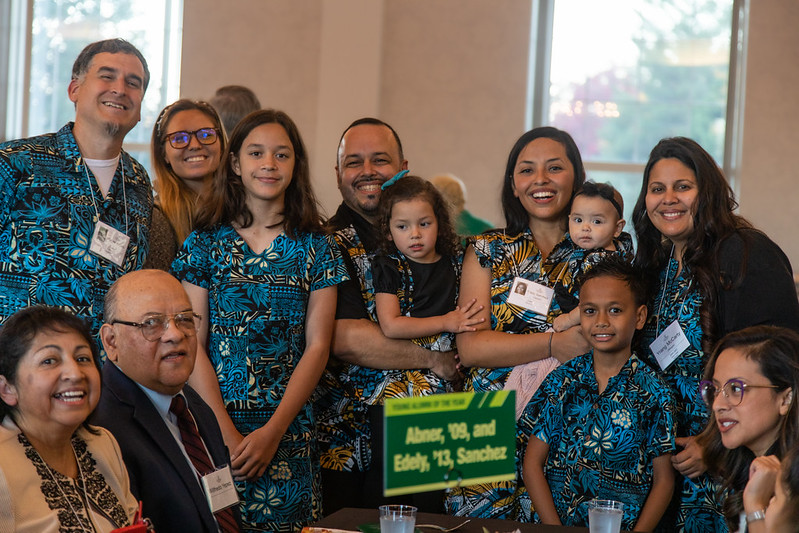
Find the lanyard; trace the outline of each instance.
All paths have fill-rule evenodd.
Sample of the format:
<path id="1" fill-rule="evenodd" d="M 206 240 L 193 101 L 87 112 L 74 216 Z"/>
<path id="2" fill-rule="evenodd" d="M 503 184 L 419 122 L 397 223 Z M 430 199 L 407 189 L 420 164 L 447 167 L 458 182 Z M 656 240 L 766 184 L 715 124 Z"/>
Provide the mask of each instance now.
<path id="1" fill-rule="evenodd" d="M 670 277 L 670 264 L 673 257 L 674 247 L 673 245 L 669 258 L 669 259 L 663 285 L 663 289 L 659 301 L 658 311 L 656 321 L 656 337 L 662 333 L 660 329 L 660 318 L 661 316 L 666 293 L 666 289 L 669 283 Z M 678 320 L 683 311 L 687 297 L 690 292 L 690 289 L 692 285 L 693 279 L 689 279 L 688 285 L 684 291 L 682 302 L 677 310 L 677 318 L 674 320 Z"/>
<path id="2" fill-rule="evenodd" d="M 129 235 L 129 229 L 127 205 L 124 164 L 120 156 L 119 164 L 121 168 L 123 196 L 123 202 L 125 222 L 125 235 Z M 88 166 L 84 159 L 83 163 L 85 175 L 87 179 L 88 186 L 96 216 L 96 219 L 99 223 L 100 219 L 99 210 L 97 206 L 90 176 L 89 177 Z"/>

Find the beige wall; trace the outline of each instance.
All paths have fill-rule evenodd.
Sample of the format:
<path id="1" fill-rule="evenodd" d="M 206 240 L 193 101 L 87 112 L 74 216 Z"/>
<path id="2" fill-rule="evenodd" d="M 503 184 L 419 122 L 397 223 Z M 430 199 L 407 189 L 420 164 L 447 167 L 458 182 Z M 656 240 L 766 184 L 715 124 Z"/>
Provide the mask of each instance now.
<path id="1" fill-rule="evenodd" d="M 295 119 L 308 146 L 317 194 L 330 215 L 340 200 L 333 173 L 336 144 L 343 128 L 354 119 L 372 114 L 391 123 L 401 135 L 412 172 L 424 175 L 449 171 L 461 176 L 470 188 L 469 210 L 498 224 L 502 221 L 499 205 L 499 182 L 509 148 L 524 128 L 531 2 L 519 0 L 238 0 L 231 2 L 192 0 L 185 3 L 181 96 L 209 97 L 217 86 L 238 82 L 254 89 L 264 105 L 283 109 Z M 776 240 L 799 268 L 799 240 L 793 232 L 797 198 L 794 156 L 799 148 L 799 4 L 796 0 L 750 0 L 749 32 L 743 142 L 737 186 L 740 193 L 741 213 Z M 216 48 L 207 46 L 209 35 L 218 40 Z"/>
<path id="2" fill-rule="evenodd" d="M 799 270 L 799 170 L 799 72 L 799 2 L 795 0 L 751 0 L 750 13 L 742 158 L 738 191 L 741 214 L 748 218 L 781 246 L 791 260 L 795 273 Z"/>

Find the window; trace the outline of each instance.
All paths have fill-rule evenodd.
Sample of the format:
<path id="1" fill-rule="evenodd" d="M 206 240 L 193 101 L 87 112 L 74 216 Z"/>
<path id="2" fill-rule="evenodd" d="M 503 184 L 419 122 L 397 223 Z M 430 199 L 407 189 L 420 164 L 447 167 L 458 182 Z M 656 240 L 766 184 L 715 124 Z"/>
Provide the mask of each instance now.
<path id="1" fill-rule="evenodd" d="M 738 0 L 620 0 L 611 3 L 592 0 L 540 0 L 536 14 L 538 34 L 551 37 L 534 39 L 538 44 L 533 53 L 533 96 L 531 100 L 533 125 L 553 125 L 571 133 L 581 150 L 589 179 L 611 182 L 625 197 L 626 217 L 628 221 L 641 185 L 641 176 L 650 151 L 662 137 L 687 136 L 697 141 L 724 167 L 729 177 L 733 177 L 734 115 L 736 71 L 741 36 L 737 30 L 741 19 Z"/>
<path id="2" fill-rule="evenodd" d="M 91 42 L 119 36 L 135 45 L 147 59 L 151 80 L 142 105 L 142 120 L 126 137 L 125 148 L 144 164 L 149 167 L 149 139 L 157 115 L 164 106 L 178 97 L 179 89 L 182 13 L 182 0 L 151 0 L 147 2 L 127 0 L 0 0 L 0 12 L 8 22 L 7 40 L 0 42 L 0 50 L 8 65 L 0 64 L 5 76 L 0 93 L 6 91 L 5 109 L 0 112 L 0 118 L 4 118 L 4 139 L 21 138 L 59 130 L 67 121 L 74 120 L 74 106 L 67 96 L 67 86 L 71 77 L 72 64 L 83 47 Z"/>

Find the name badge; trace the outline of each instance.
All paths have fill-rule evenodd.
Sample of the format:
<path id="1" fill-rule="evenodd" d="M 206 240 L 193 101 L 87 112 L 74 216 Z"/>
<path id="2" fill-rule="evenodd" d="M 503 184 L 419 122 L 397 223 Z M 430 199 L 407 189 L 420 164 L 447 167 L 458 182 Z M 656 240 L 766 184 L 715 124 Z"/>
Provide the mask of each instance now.
<path id="1" fill-rule="evenodd" d="M 655 356 L 662 370 L 664 370 L 686 349 L 690 346 L 690 343 L 676 320 L 675 320 L 650 344 L 650 348 Z"/>
<path id="2" fill-rule="evenodd" d="M 202 483 L 211 512 L 214 513 L 231 506 L 240 503 L 229 465 L 217 470 L 202 477 Z"/>
<path id="3" fill-rule="evenodd" d="M 545 316 L 548 314 L 550 306 L 554 293 L 554 289 L 545 286 L 525 279 L 520 277 L 515 277 L 511 289 L 511 293 L 507 300 L 507 303 L 527 309 L 537 314 Z"/>
<path id="4" fill-rule="evenodd" d="M 90 246 L 90 252 L 105 259 L 109 260 L 119 266 L 123 265 L 126 251 L 129 245 L 130 237 L 107 224 L 99 220 L 95 227 Z"/>

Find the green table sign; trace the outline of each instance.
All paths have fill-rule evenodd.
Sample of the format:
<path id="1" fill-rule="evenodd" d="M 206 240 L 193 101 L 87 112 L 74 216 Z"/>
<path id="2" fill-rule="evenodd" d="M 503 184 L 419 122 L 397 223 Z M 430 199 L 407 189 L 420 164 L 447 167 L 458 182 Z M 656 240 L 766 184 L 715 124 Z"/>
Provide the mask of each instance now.
<path id="1" fill-rule="evenodd" d="M 385 404 L 384 433 L 385 496 L 389 496 L 449 488 L 457 486 L 514 479 L 515 475 L 515 391 L 502 390 L 488 393 L 453 393 L 414 398 L 388 399 Z"/>

